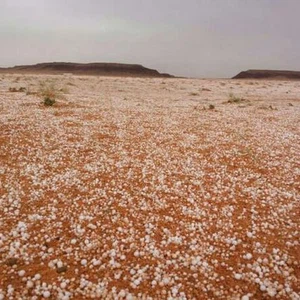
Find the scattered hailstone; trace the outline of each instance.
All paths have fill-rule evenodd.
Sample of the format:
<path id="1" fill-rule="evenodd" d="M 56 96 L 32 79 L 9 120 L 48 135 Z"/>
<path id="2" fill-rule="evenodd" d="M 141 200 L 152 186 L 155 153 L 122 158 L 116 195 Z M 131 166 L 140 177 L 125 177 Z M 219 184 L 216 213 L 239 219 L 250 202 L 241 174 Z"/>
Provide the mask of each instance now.
<path id="1" fill-rule="evenodd" d="M 65 289 L 67 285 L 66 282 L 62 282 L 60 285 L 61 288 L 64 289 Z"/>
<path id="2" fill-rule="evenodd" d="M 241 300 L 249 300 L 251 298 L 247 295 L 243 295 L 245 296 L 242 296 Z"/>
<path id="3" fill-rule="evenodd" d="M 82 259 L 81 261 L 81 265 L 84 266 L 88 265 L 87 264 L 87 260 L 86 259 Z"/>
<path id="4" fill-rule="evenodd" d="M 118 295 L 120 298 L 124 298 L 126 295 L 126 291 L 125 290 L 121 290 Z"/>
<path id="5" fill-rule="evenodd" d="M 266 286 L 263 284 L 260 285 L 260 290 L 262 291 L 266 291 Z"/>
<path id="6" fill-rule="evenodd" d="M 94 224 L 90 223 L 89 223 L 87 227 L 93 230 L 95 230 L 97 228 Z"/>
<path id="7" fill-rule="evenodd" d="M 50 293 L 49 291 L 44 291 L 43 294 L 44 299 L 45 298 L 49 298 L 51 294 Z"/>
<path id="8" fill-rule="evenodd" d="M 247 232 L 247 236 L 248 238 L 252 238 L 253 237 L 253 233 L 249 232 Z"/>
<path id="9" fill-rule="evenodd" d="M 273 287 L 268 287 L 267 290 L 268 295 L 271 297 L 273 297 L 277 294 L 276 289 L 272 288 Z"/>
<path id="10" fill-rule="evenodd" d="M 134 283 L 137 287 L 140 283 L 140 279 L 136 279 L 135 281 L 134 279 Z"/>
<path id="11" fill-rule="evenodd" d="M 94 266 L 97 266 L 101 264 L 102 263 L 98 260 L 94 259 L 92 263 L 93 263 Z"/>
<path id="12" fill-rule="evenodd" d="M 64 267 L 63 266 L 63 263 L 60 261 L 57 262 L 57 267 L 60 268 Z"/>
<path id="13" fill-rule="evenodd" d="M 237 272 L 234 276 L 235 279 L 240 280 L 242 277 L 242 275 L 238 273 Z"/>
<path id="14" fill-rule="evenodd" d="M 244 256 L 245 259 L 250 260 L 252 258 L 252 254 L 248 253 Z"/>
<path id="15" fill-rule="evenodd" d="M 22 277 L 25 275 L 25 270 L 20 270 L 18 273 L 19 276 Z"/>

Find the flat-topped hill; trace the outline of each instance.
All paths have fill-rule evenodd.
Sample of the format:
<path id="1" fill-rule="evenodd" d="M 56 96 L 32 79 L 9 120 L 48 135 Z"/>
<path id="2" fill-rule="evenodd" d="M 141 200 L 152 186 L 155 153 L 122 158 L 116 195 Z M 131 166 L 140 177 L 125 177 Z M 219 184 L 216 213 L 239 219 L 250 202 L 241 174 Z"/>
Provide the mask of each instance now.
<path id="1" fill-rule="evenodd" d="M 243 71 L 232 78 L 235 79 L 269 79 L 288 80 L 300 80 L 300 72 L 298 71 L 275 70 L 274 70 L 246 70 L 248 71 Z"/>
<path id="2" fill-rule="evenodd" d="M 17 66 L 9 68 L 0 68 L 0 72 L 19 73 L 32 73 L 51 74 L 70 73 L 80 75 L 91 75 L 114 76 L 122 76 L 145 77 L 174 77 L 173 75 L 161 73 L 156 70 L 147 68 L 141 65 L 135 64 L 106 63 L 80 63 L 58 62 L 52 62 L 50 63 L 41 63 L 33 65 L 25 65 Z"/>

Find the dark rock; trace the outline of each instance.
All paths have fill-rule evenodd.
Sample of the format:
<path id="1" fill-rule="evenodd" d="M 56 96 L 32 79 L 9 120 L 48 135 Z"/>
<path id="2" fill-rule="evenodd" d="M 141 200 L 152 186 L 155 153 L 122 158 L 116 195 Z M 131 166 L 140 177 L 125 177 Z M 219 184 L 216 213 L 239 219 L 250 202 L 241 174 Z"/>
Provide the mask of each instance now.
<path id="1" fill-rule="evenodd" d="M 17 264 L 18 263 L 18 259 L 16 258 L 8 258 L 6 261 L 6 265 L 11 266 L 13 266 Z"/>
<path id="2" fill-rule="evenodd" d="M 68 268 L 66 267 L 68 266 L 63 266 L 61 267 L 56 269 L 57 273 L 62 273 L 66 272 Z"/>

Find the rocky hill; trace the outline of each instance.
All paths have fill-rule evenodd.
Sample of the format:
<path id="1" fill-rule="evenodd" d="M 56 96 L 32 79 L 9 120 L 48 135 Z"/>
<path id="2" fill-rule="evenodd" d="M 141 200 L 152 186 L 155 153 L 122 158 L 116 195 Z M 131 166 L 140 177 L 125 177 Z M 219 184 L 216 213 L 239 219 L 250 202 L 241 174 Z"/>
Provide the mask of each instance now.
<path id="1" fill-rule="evenodd" d="M 233 77 L 233 79 L 268 79 L 287 80 L 300 80 L 300 72 L 298 71 L 275 70 L 248 70 L 246 71 L 240 72 L 240 73 Z"/>
<path id="2" fill-rule="evenodd" d="M 91 75 L 114 76 L 121 76 L 144 77 L 175 77 L 169 74 L 160 73 L 156 70 L 147 68 L 141 65 L 135 64 L 104 63 L 89 63 L 85 64 L 81 63 L 57 62 L 50 63 L 43 63 L 32 65 L 27 65 L 17 66 L 9 68 L 0 68 L 0 72 L 17 73 L 27 73 L 50 74 L 59 74 L 70 73 L 78 75 Z"/>

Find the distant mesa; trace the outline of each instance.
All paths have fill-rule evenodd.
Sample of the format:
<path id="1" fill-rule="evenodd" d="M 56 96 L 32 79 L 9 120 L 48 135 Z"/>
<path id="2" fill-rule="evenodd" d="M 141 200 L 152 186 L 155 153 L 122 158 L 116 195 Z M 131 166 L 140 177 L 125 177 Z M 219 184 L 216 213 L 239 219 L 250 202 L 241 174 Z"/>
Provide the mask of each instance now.
<path id="1" fill-rule="evenodd" d="M 86 63 L 54 62 L 49 63 L 41 63 L 33 65 L 26 65 L 18 66 L 7 68 L 0 68 L 0 72 L 11 73 L 25 73 L 48 74 L 59 74 L 70 73 L 76 75 L 87 75 L 110 76 L 118 76 L 141 77 L 157 77 L 170 78 L 175 76 L 164 73 L 160 73 L 156 70 L 147 68 L 141 65 L 135 64 L 107 63 Z"/>
<path id="2" fill-rule="evenodd" d="M 241 72 L 232 78 L 233 79 L 265 79 L 284 80 L 300 80 L 300 73 L 299 71 L 295 71 L 275 70 L 249 70 Z"/>

